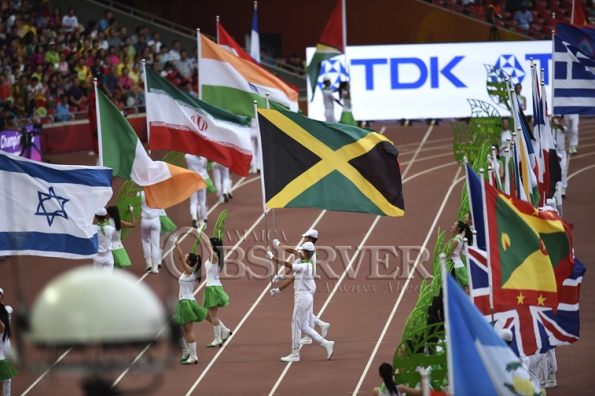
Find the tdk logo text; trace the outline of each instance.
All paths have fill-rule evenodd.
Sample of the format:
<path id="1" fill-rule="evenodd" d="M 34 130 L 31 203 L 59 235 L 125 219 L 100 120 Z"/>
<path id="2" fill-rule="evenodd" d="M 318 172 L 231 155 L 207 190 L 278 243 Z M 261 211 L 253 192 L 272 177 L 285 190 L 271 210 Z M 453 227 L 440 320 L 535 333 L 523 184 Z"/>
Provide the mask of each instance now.
<path id="1" fill-rule="evenodd" d="M 375 67 L 389 67 L 391 80 L 391 89 L 416 89 L 422 87 L 429 78 L 431 88 L 435 89 L 439 88 L 440 80 L 440 75 L 447 79 L 451 84 L 458 88 L 466 88 L 466 85 L 457 77 L 453 73 L 453 69 L 465 56 L 454 56 L 447 64 L 440 66 L 439 64 L 438 57 L 430 57 L 429 66 L 422 59 L 413 57 L 404 58 L 352 59 L 351 66 L 362 66 L 365 68 L 366 90 L 374 90 L 374 75 Z M 415 67 L 419 70 L 419 77 L 417 81 L 409 82 L 403 82 L 400 78 L 399 69 L 401 65 L 411 65 Z"/>

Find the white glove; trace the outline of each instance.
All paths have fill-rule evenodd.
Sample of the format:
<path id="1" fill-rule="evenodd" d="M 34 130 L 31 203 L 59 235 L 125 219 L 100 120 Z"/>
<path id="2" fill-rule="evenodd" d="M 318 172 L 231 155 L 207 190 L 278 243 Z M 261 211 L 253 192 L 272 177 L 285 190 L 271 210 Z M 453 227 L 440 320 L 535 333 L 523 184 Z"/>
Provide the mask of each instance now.
<path id="1" fill-rule="evenodd" d="M 278 239 L 274 239 L 273 242 L 273 246 L 276 248 L 278 248 L 280 244 L 280 241 Z"/>
<path id="2" fill-rule="evenodd" d="M 272 252 L 271 251 L 267 251 L 266 255 L 269 260 L 272 260 L 274 256 Z"/>
<path id="3" fill-rule="evenodd" d="M 129 205 L 128 207 L 128 211 L 131 212 L 133 212 L 133 208 L 134 209 L 132 205 Z"/>
<path id="4" fill-rule="evenodd" d="M 174 234 L 171 234 L 168 239 L 172 242 L 172 243 L 177 244 L 178 236 Z"/>
<path id="5" fill-rule="evenodd" d="M 271 289 L 270 292 L 271 296 L 273 297 L 281 292 L 279 288 L 273 288 L 275 289 Z"/>
<path id="6" fill-rule="evenodd" d="M 284 273 L 283 273 L 279 275 L 275 275 L 273 278 L 273 282 L 276 283 L 277 283 L 282 280 L 285 280 L 286 278 Z"/>

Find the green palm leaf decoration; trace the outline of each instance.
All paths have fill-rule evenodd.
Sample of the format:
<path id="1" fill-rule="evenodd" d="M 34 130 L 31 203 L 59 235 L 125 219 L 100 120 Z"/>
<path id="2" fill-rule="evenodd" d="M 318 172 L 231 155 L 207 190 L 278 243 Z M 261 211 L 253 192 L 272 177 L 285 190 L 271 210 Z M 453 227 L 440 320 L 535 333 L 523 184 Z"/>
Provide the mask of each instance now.
<path id="1" fill-rule="evenodd" d="M 496 66 L 484 64 L 487 75 L 486 86 L 488 94 L 494 103 L 499 107 L 510 111 L 509 95 L 506 81 L 510 76 L 502 69 Z"/>
<path id="2" fill-rule="evenodd" d="M 118 208 L 122 220 L 130 222 L 131 220 L 131 214 L 128 210 L 129 205 L 133 206 L 133 212 L 136 220 L 140 219 L 141 209 L 141 200 L 140 193 L 143 189 L 135 183 L 129 180 L 126 180 L 118 192 L 116 205 Z M 123 242 L 133 229 L 127 228 L 122 228 L 121 238 Z"/>
<path id="3" fill-rule="evenodd" d="M 186 163 L 184 157 L 185 153 L 175 151 L 171 151 L 163 157 L 162 161 L 163 161 L 168 163 L 179 167 L 186 168 Z"/>
<path id="4" fill-rule="evenodd" d="M 489 137 L 483 133 L 479 128 L 470 125 L 458 123 L 449 123 L 454 133 L 453 150 L 455 159 L 462 167 L 464 157 L 467 157 L 468 161 L 472 164 L 478 156 L 479 150 L 481 146 Z"/>
<path id="5" fill-rule="evenodd" d="M 213 238 L 218 238 L 222 240 L 223 242 L 224 236 L 224 230 L 227 217 L 228 213 L 228 210 L 224 210 L 219 216 L 216 223 L 213 234 Z"/>
<path id="6" fill-rule="evenodd" d="M 195 242 L 193 246 L 192 253 L 195 254 L 196 254 L 197 251 L 200 244 L 200 241 L 205 229 L 206 229 L 207 225 L 205 223 L 201 228 L 199 232 Z"/>

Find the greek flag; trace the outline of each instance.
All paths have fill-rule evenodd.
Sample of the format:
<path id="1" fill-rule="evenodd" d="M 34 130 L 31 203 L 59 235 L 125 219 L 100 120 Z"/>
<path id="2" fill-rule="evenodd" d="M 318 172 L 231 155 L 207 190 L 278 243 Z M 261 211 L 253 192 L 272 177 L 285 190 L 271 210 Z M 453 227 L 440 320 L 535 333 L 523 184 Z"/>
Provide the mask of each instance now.
<path id="1" fill-rule="evenodd" d="M 98 251 L 97 229 L 93 222 L 95 212 L 107 204 L 112 195 L 112 170 L 108 168 L 67 165 L 52 165 L 33 161 L 0 151 L 0 206 L 3 210 L 0 225 L 0 256 L 25 255 L 79 259 L 94 256 Z"/>
<path id="2" fill-rule="evenodd" d="M 581 28 L 565 23 L 556 23 L 556 34 L 554 42 L 553 62 L 554 66 L 553 93 L 553 106 L 554 114 L 595 114 L 595 28 Z"/>

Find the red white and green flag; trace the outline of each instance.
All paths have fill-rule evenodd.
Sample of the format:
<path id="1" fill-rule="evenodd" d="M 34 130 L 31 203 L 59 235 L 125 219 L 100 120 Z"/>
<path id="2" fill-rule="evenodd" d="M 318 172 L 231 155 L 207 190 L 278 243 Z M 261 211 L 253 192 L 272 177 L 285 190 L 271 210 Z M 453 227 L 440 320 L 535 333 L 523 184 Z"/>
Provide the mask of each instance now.
<path id="1" fill-rule="evenodd" d="M 202 156 L 210 160 L 227 167 L 233 172 L 242 176 L 248 176 L 252 157 L 251 124 L 248 117 L 236 115 L 198 99 L 177 88 L 148 67 L 146 73 L 146 103 L 150 137 L 149 148 L 153 150 L 172 150 Z"/>

